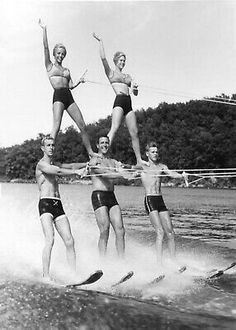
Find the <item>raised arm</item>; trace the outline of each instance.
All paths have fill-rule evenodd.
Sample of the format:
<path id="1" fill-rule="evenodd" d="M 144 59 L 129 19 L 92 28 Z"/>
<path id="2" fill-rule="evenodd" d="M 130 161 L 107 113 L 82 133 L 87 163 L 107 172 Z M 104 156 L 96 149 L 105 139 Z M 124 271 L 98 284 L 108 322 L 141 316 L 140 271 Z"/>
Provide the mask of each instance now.
<path id="1" fill-rule="evenodd" d="M 99 43 L 99 51 L 100 55 L 105 71 L 106 74 L 108 78 L 109 78 L 109 77 L 111 73 L 111 69 L 106 58 L 103 42 L 101 38 L 94 33 L 93 32 L 93 36 Z"/>
<path id="2" fill-rule="evenodd" d="M 45 66 L 47 71 L 49 71 L 51 69 L 52 63 L 50 59 L 50 55 L 48 43 L 47 34 L 47 30 L 46 25 L 42 23 L 41 19 L 39 19 L 39 25 L 43 30 L 43 42 L 44 50 Z"/>

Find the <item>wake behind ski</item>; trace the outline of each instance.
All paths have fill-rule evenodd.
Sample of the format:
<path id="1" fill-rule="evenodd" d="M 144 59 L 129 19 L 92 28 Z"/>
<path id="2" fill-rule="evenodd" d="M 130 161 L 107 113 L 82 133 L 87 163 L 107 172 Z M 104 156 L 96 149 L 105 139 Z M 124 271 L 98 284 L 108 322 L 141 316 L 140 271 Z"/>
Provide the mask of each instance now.
<path id="1" fill-rule="evenodd" d="M 96 271 L 90 275 L 87 279 L 81 282 L 69 284 L 65 285 L 66 288 L 70 288 L 71 289 L 81 286 L 91 284 L 97 281 L 101 278 L 103 274 L 102 270 L 98 270 Z"/>

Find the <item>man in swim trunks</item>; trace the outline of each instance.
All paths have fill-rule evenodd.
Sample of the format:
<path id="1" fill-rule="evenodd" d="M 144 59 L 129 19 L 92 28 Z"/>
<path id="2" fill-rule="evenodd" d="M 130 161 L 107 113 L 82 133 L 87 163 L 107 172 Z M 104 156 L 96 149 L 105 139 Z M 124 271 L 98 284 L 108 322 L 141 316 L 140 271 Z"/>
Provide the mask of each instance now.
<path id="1" fill-rule="evenodd" d="M 176 172 L 168 169 L 168 167 L 160 162 L 158 148 L 157 144 L 154 142 L 149 142 L 146 147 L 146 155 L 148 159 L 149 166 L 143 165 L 143 170 L 141 173 L 141 178 L 145 191 L 145 197 L 144 202 L 145 208 L 149 216 L 151 222 L 156 232 L 156 248 L 157 260 L 160 265 L 162 261 L 163 247 L 163 239 L 165 234 L 167 236 L 168 246 L 169 251 L 171 258 L 175 258 L 175 245 L 174 232 L 172 223 L 169 212 L 165 204 L 162 196 L 161 187 L 161 176 L 164 172 L 164 174 L 173 178 L 184 178 L 186 181 L 186 173 L 183 172 L 182 174 Z"/>
<path id="2" fill-rule="evenodd" d="M 51 254 L 54 242 L 54 225 L 65 245 L 68 263 L 72 270 L 76 270 L 76 258 L 74 246 L 74 241 L 68 219 L 64 212 L 60 197 L 58 185 L 56 178 L 56 176 L 72 175 L 76 174 L 81 176 L 81 171 L 78 170 L 84 167 L 87 163 L 75 164 L 67 164 L 67 168 L 64 168 L 53 165 L 52 159 L 54 150 L 54 140 L 50 135 L 46 135 L 41 142 L 41 148 L 43 152 L 43 158 L 38 163 L 36 167 L 36 180 L 38 184 L 39 192 L 39 202 L 38 207 L 43 231 L 45 238 L 45 245 L 42 253 L 43 273 L 44 279 L 50 281 L 49 270 L 50 268 Z"/>
<path id="3" fill-rule="evenodd" d="M 97 146 L 99 158 L 93 157 L 89 163 L 91 176 L 92 178 L 93 190 L 91 198 L 94 211 L 97 223 L 100 233 L 98 244 L 99 251 L 101 256 L 106 255 L 110 224 L 113 227 L 115 234 L 117 252 L 120 257 L 124 257 L 125 245 L 125 239 L 124 241 L 125 231 L 120 207 L 117 201 L 114 192 L 114 179 L 123 177 L 127 179 L 131 177 L 124 169 L 121 163 L 113 159 L 109 158 L 108 153 L 110 142 L 108 136 L 100 136 L 97 143 Z"/>

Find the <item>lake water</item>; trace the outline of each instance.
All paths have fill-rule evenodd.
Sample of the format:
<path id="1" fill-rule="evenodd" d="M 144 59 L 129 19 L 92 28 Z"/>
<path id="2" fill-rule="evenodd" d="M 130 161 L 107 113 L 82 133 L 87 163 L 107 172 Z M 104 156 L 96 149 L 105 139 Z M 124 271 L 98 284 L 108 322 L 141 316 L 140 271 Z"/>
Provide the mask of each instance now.
<path id="1" fill-rule="evenodd" d="M 156 264 L 154 245 L 155 234 L 143 207 L 143 188 L 116 186 L 116 194 L 122 209 L 126 231 L 126 261 L 117 260 L 114 245 L 114 236 L 111 230 L 106 260 L 100 260 L 97 251 L 98 231 L 90 201 L 91 185 L 62 185 L 60 190 L 64 208 L 70 220 L 76 244 L 78 279 L 83 279 L 96 269 L 103 269 L 104 275 L 99 281 L 80 290 L 69 290 L 63 287 L 49 285 L 41 281 L 41 253 L 44 241 L 37 210 L 38 194 L 36 185 L 2 183 L 0 193 L 0 237 L 0 329 L 78 329 L 82 330 L 99 329 L 169 329 L 236 329 L 236 266 L 215 280 L 210 282 L 205 280 L 207 272 L 212 269 L 222 269 L 236 260 L 236 190 L 215 190 L 184 188 L 163 188 L 163 195 L 172 217 L 176 235 L 177 255 L 176 263 L 171 262 L 165 250 L 166 263 L 161 270 Z M 60 238 L 56 235 L 51 268 L 52 274 L 59 282 L 67 282 L 71 280 L 65 258 L 65 250 Z M 134 270 L 134 276 L 128 281 L 115 289 L 110 287 L 129 270 Z M 166 278 L 152 288 L 145 288 L 145 284 L 164 272 Z M 180 265 L 187 265 L 187 270 L 182 274 L 178 274 L 176 270 Z"/>

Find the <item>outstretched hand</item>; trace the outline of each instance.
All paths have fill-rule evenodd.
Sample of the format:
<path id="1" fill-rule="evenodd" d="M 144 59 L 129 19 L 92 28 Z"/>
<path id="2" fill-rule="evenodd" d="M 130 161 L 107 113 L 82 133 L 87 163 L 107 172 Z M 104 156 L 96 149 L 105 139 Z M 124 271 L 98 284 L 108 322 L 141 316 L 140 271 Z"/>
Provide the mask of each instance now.
<path id="1" fill-rule="evenodd" d="M 79 83 L 85 83 L 85 79 L 83 76 L 81 78 L 80 76 Z"/>
<path id="2" fill-rule="evenodd" d="M 89 173 L 89 166 L 87 165 L 86 167 L 81 169 L 75 170 L 75 174 L 81 177 L 82 178 L 86 177 Z"/>
<path id="3" fill-rule="evenodd" d="M 91 167 L 96 166 L 101 164 L 101 156 L 95 153 L 93 153 L 93 155 L 89 162 L 89 166 Z"/>
<path id="4" fill-rule="evenodd" d="M 98 41 L 100 42 L 101 40 L 101 38 L 94 33 L 93 32 L 93 37 Z"/>
<path id="5" fill-rule="evenodd" d="M 84 172 L 84 168 L 82 169 L 77 169 L 75 170 L 75 174 L 79 176 L 83 176 L 82 175 Z"/>
<path id="6" fill-rule="evenodd" d="M 43 29 L 47 27 L 46 26 L 45 23 L 44 25 L 41 19 L 40 17 L 38 22 L 39 26 Z"/>

